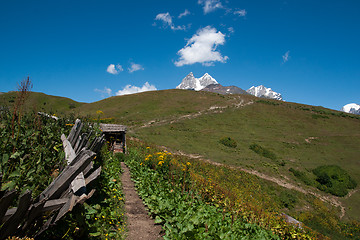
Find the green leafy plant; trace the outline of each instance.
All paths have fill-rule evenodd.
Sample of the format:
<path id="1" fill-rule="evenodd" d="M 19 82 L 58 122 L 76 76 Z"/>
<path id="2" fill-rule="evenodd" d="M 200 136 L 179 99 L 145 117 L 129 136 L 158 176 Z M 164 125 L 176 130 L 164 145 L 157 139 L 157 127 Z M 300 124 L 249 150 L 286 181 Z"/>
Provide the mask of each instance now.
<path id="1" fill-rule="evenodd" d="M 230 137 L 222 137 L 219 141 L 219 143 L 223 144 L 225 146 L 232 148 L 236 148 L 237 146 L 237 142 L 233 139 Z"/>
<path id="2" fill-rule="evenodd" d="M 317 187 L 321 190 L 332 194 L 340 197 L 344 196 L 348 193 L 348 189 L 354 189 L 357 185 L 356 181 L 353 179 L 351 177 L 345 170 L 340 167 L 336 165 L 323 165 L 325 166 L 320 166 L 314 169 L 313 172 L 317 177 L 316 180 L 319 183 Z"/>
<path id="3" fill-rule="evenodd" d="M 277 158 L 276 154 L 269 150 L 263 147 L 258 144 L 254 143 L 255 144 L 251 144 L 249 148 L 250 149 L 256 153 L 264 157 L 274 160 L 278 159 Z"/>

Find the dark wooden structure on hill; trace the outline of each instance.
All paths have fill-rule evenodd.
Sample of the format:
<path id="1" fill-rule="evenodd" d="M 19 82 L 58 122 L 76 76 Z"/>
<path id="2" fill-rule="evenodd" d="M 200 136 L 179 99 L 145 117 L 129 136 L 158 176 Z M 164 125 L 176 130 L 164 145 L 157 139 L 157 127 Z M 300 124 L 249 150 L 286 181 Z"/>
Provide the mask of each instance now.
<path id="1" fill-rule="evenodd" d="M 113 124 L 101 124 L 100 122 L 100 128 L 105 136 L 106 141 L 108 141 L 112 151 L 125 153 L 126 151 L 126 133 L 127 127 L 123 125 Z"/>

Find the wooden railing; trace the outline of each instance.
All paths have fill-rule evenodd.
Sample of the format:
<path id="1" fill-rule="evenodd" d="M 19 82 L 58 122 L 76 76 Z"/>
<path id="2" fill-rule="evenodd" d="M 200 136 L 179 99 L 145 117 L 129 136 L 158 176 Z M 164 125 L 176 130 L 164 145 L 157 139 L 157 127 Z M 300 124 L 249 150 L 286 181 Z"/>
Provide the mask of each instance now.
<path id="1" fill-rule="evenodd" d="M 15 190 L 4 191 L 0 192 L 0 240 L 7 238 L 9 236 L 23 236 L 34 237 L 38 236 L 50 226 L 58 221 L 77 204 L 82 204 L 94 194 L 95 189 L 88 191 L 85 187 L 100 175 L 101 167 L 93 171 L 93 161 L 105 141 L 103 135 L 99 137 L 91 137 L 91 133 L 81 133 L 83 125 L 80 120 L 77 119 L 68 137 L 62 134 L 61 138 L 63 143 L 67 165 L 62 171 L 44 191 L 36 198 L 32 199 L 32 192 L 27 190 L 20 196 L 17 207 L 8 209 L 17 195 Z M 1 188 L 2 177 L 0 175 L 0 186 Z"/>

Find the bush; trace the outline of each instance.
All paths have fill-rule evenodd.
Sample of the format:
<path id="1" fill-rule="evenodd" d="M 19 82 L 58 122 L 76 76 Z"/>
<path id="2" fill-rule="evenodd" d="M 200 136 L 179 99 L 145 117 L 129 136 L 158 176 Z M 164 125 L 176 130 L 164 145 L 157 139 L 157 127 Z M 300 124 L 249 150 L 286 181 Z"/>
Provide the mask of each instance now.
<path id="1" fill-rule="evenodd" d="M 224 137 L 220 139 L 219 142 L 225 146 L 233 148 L 236 148 L 237 146 L 237 142 L 233 139 L 229 137 Z"/>
<path id="2" fill-rule="evenodd" d="M 313 180 L 308 177 L 305 173 L 299 170 L 293 169 L 295 168 L 290 168 L 289 171 L 293 173 L 293 175 L 299 179 L 307 185 L 312 186 L 314 186 L 315 185 Z"/>
<path id="3" fill-rule="evenodd" d="M 249 149 L 250 149 L 256 153 L 262 156 L 270 159 L 275 160 L 277 159 L 277 157 L 274 153 L 267 149 L 257 144 L 253 144 L 251 145 L 250 145 Z"/>
<path id="4" fill-rule="evenodd" d="M 295 196 L 289 192 L 285 191 L 284 191 L 280 193 L 279 199 L 281 203 L 281 205 L 289 209 L 290 209 L 294 208 L 297 202 L 297 200 L 296 196 Z"/>
<path id="5" fill-rule="evenodd" d="M 348 193 L 348 189 L 354 189 L 357 185 L 356 181 L 352 179 L 350 175 L 343 169 L 336 165 L 323 165 L 325 166 L 320 166 L 314 169 L 313 172 L 317 177 L 316 180 L 318 183 L 318 188 L 323 191 L 327 192 L 340 197 L 344 196 Z"/>

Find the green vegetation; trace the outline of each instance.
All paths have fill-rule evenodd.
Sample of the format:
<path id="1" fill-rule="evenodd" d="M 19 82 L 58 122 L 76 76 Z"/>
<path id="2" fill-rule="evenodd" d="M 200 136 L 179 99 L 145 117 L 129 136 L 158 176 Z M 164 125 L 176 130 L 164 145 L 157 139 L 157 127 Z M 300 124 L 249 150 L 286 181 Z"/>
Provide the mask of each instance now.
<path id="1" fill-rule="evenodd" d="M 332 194 L 340 197 L 344 196 L 348 193 L 348 189 L 354 189 L 357 185 L 356 181 L 352 179 L 350 175 L 343 169 L 336 165 L 326 165 L 324 166 L 320 166 L 314 169 L 313 172 L 317 177 L 316 180 L 319 184 L 317 187 L 321 190 Z"/>
<path id="2" fill-rule="evenodd" d="M 235 148 L 237 147 L 237 142 L 233 139 L 230 137 L 222 137 L 219 141 L 219 143 L 223 144 L 223 145 L 228 147 Z"/>
<path id="3" fill-rule="evenodd" d="M 85 103 L 80 103 L 72 100 L 68 98 L 48 95 L 41 93 L 33 92 L 29 92 L 29 96 L 27 98 L 26 102 L 24 102 L 24 109 L 28 111 L 33 111 L 37 112 L 40 111 L 48 113 L 55 113 L 58 115 L 70 115 L 70 113 L 76 114 L 80 113 L 79 112 L 78 108 Z M 0 106 L 8 106 L 11 110 L 14 105 L 17 94 L 16 90 L 13 92 L 5 93 L 0 95 Z"/>
<path id="4" fill-rule="evenodd" d="M 293 169 L 295 168 L 290 168 L 289 171 L 293 173 L 293 175 L 303 182 L 307 185 L 311 186 L 315 186 L 315 182 L 304 172 L 299 170 Z"/>
<path id="5" fill-rule="evenodd" d="M 121 164 L 122 155 L 115 156 L 107 150 L 105 145 L 95 162 L 95 167 L 102 166 L 101 174 L 94 182 L 87 186 L 90 189 L 95 189 L 96 191 L 93 196 L 82 205 L 76 205 L 72 212 L 67 213 L 64 218 L 59 221 L 56 225 L 48 229 L 41 237 L 41 239 L 59 239 L 59 235 L 64 239 L 120 239 L 125 239 L 126 229 L 124 203 L 124 197 L 122 192 L 121 175 L 122 171 Z"/>
<path id="6" fill-rule="evenodd" d="M 18 119 L 12 124 L 13 114 L 6 110 L 2 110 L 0 116 L 0 171 L 3 175 L 3 179 L 2 190 L 9 189 L 17 189 L 19 194 L 27 189 L 32 190 L 32 196 L 35 197 L 43 191 L 59 173 L 59 169 L 63 168 L 64 162 L 61 160 L 65 157 L 62 147 L 62 142 L 60 137 L 61 133 L 67 133 L 69 129 L 62 120 L 57 122 L 50 118 L 43 118 L 34 113 L 22 115 L 17 114 Z"/>
<path id="7" fill-rule="evenodd" d="M 257 100 L 256 102 L 264 104 L 272 105 L 275 106 L 280 105 L 280 102 L 275 100 L 266 100 L 260 99 L 262 100 Z"/>
<path id="8" fill-rule="evenodd" d="M 324 108 L 293 103 L 259 99 L 248 95 L 237 95 L 221 96 L 211 93 L 180 90 L 167 90 L 117 97 L 112 97 L 98 102 L 87 104 L 76 103 L 76 108 L 55 107 L 49 102 L 45 105 L 33 102 L 37 106 L 45 106 L 55 112 L 76 113 L 98 119 L 97 110 L 104 111 L 100 119 L 112 119 L 111 122 L 124 124 L 129 127 L 128 135 L 136 137 L 153 144 L 164 146 L 175 151 L 180 150 L 184 153 L 200 155 L 204 158 L 215 162 L 259 172 L 273 178 L 297 185 L 306 191 L 309 189 L 330 198 L 333 196 L 309 187 L 319 184 L 312 170 L 324 165 L 338 165 L 348 173 L 354 181 L 360 182 L 360 170 L 358 166 L 360 139 L 358 135 L 360 131 L 359 116 L 340 112 Z M 358 222 L 351 220 L 360 220 L 358 212 L 360 205 L 360 191 L 353 190 L 352 194 L 338 199 L 347 212 L 341 221 L 339 208 L 332 208 L 329 204 L 315 200 L 311 195 L 289 192 L 298 199 L 294 203 L 291 196 L 284 193 L 289 191 L 267 181 L 261 182 L 261 194 L 248 188 L 241 188 L 240 183 L 252 177 L 237 178 L 244 172 L 238 171 L 234 173 L 215 165 L 211 172 L 224 188 L 236 186 L 243 190 L 242 198 L 250 196 L 267 196 L 268 201 L 257 201 L 256 204 L 267 202 L 279 204 L 272 209 L 280 209 L 318 231 L 335 239 L 356 238 Z M 276 155 L 276 161 L 257 153 L 248 147 L 254 143 Z M 223 147 L 219 150 L 219 140 L 224 136 L 229 136 L 237 142 L 237 148 Z M 207 177 L 210 166 L 203 174 Z M 1 94 L 0 99 L 7 96 L 10 94 Z"/>
<path id="9" fill-rule="evenodd" d="M 27 100 L 26 91 L 17 92 L 11 112 L 8 108 L 3 107 L 0 112 L 0 174 L 2 174 L 2 190 L 17 189 L 18 196 L 27 189 L 32 190 L 32 197 L 36 198 L 58 175 L 65 164 L 64 160 L 65 156 L 61 139 L 61 133 L 68 134 L 72 124 L 74 120 L 68 117 L 66 121 L 62 118 L 56 121 L 51 118 L 42 116 L 30 111 L 23 111 Z M 105 147 L 96 160 L 95 167 L 102 166 L 101 176 L 88 186 L 89 190 L 96 189 L 95 194 L 83 205 L 78 205 L 54 226 L 50 228 L 40 236 L 40 239 L 106 239 L 110 238 L 117 239 L 124 239 L 125 223 L 124 219 L 123 198 L 120 176 L 121 170 L 119 161 Z"/>
<path id="10" fill-rule="evenodd" d="M 133 143 L 129 147 L 129 155 L 125 157 L 125 162 L 130 168 L 139 192 L 151 212 L 157 223 L 162 223 L 165 231 L 165 239 L 270 239 L 313 239 L 313 233 L 293 227 L 285 223 L 276 213 L 271 211 L 271 203 L 264 203 L 263 194 L 259 192 L 261 187 L 255 177 L 242 173 L 233 173 L 229 168 L 222 168 L 223 175 L 228 176 L 226 185 L 232 183 L 237 185 L 229 188 L 225 187 L 222 174 L 215 170 L 212 165 L 197 162 L 189 159 L 174 157 L 168 152 L 160 152 L 156 149 Z M 239 175 L 245 181 L 241 182 L 230 179 Z M 241 192 L 245 189 L 251 190 L 254 195 L 246 196 L 249 192 Z M 238 194 L 243 194 L 240 198 Z"/>
<path id="11" fill-rule="evenodd" d="M 272 160 L 276 160 L 277 158 L 276 154 L 269 150 L 257 144 L 251 144 L 249 148 L 256 153 L 264 157 L 268 158 Z"/>

